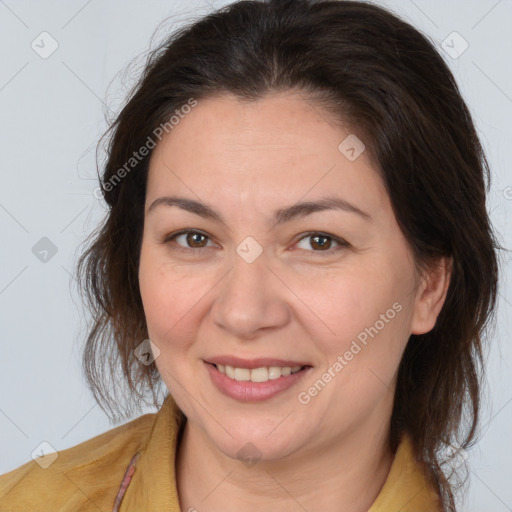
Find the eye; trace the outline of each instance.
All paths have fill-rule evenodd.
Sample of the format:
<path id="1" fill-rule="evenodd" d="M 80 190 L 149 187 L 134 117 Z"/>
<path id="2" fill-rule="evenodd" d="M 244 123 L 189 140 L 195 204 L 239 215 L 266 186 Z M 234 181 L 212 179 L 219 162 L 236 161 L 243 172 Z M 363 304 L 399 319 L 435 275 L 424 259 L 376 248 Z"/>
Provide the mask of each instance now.
<path id="1" fill-rule="evenodd" d="M 167 244 L 175 241 L 182 237 L 185 244 L 188 244 L 185 246 L 180 245 L 182 244 L 178 244 L 178 247 L 173 247 L 173 250 L 181 251 L 186 252 L 195 252 L 207 246 L 206 245 L 206 240 L 210 239 L 208 236 L 198 231 L 192 230 L 183 230 L 168 236 L 163 240 L 163 243 Z"/>
<path id="2" fill-rule="evenodd" d="M 298 241 L 301 242 L 308 239 L 311 240 L 310 246 L 319 250 L 309 251 L 311 252 L 332 254 L 334 252 L 331 248 L 333 240 L 338 246 L 338 250 L 343 247 L 347 247 L 351 244 L 340 238 L 326 233 L 320 232 L 309 232 Z"/>
<path id="3" fill-rule="evenodd" d="M 163 241 L 164 245 L 173 242 L 172 250 L 184 252 L 196 252 L 208 247 L 213 247 L 206 244 L 209 239 L 207 235 L 199 231 L 187 229 L 167 236 Z M 310 246 L 316 250 L 310 252 L 331 254 L 337 249 L 350 246 L 348 242 L 336 236 L 321 232 L 310 232 L 305 234 L 300 238 L 298 244 L 307 239 L 311 239 Z M 179 243 L 174 243 L 183 237 L 182 243 L 186 245 Z M 333 242 L 338 245 L 332 250 L 332 244 Z"/>

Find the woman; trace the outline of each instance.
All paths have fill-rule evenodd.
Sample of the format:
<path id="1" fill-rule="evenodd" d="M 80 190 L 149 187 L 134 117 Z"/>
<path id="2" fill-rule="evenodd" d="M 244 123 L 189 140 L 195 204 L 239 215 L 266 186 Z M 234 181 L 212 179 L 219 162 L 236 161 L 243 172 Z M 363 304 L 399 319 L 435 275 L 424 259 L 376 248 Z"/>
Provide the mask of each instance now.
<path id="1" fill-rule="evenodd" d="M 135 401 L 164 383 L 169 392 L 158 414 L 145 415 L 63 452 L 49 464 L 32 461 L 0 478 L 0 503 L 4 509 L 113 510 L 261 511 L 266 509 L 381 512 L 455 510 L 453 484 L 448 477 L 473 439 L 478 421 L 483 329 L 495 309 L 497 279 L 496 243 L 484 204 L 489 168 L 470 115 L 451 73 L 433 45 L 413 27 L 376 5 L 350 1 L 274 0 L 236 2 L 173 34 L 150 58 L 141 78 L 110 130 L 109 156 L 101 180 L 101 192 L 110 210 L 77 267 L 94 316 L 84 355 L 86 377 L 99 403 L 109 413 L 123 409 L 103 370 L 120 367 Z M 444 465 L 446 452 L 457 455 Z"/>

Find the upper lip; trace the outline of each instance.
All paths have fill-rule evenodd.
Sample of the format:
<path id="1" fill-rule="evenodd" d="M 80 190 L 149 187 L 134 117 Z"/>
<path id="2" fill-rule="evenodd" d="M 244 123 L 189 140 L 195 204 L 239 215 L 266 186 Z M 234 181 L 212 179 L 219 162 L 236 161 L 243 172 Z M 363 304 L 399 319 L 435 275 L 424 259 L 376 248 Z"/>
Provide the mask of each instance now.
<path id="1" fill-rule="evenodd" d="M 226 365 L 238 368 L 242 368 L 251 369 L 263 367 L 294 367 L 311 366 L 305 362 L 271 358 L 264 358 L 244 359 L 228 355 L 218 356 L 205 359 L 205 362 L 215 364 Z"/>

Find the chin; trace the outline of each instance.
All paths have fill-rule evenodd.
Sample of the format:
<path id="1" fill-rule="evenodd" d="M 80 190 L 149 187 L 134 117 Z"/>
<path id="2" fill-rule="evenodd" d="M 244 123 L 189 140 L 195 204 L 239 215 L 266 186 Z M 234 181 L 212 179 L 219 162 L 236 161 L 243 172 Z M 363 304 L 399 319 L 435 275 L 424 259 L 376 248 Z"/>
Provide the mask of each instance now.
<path id="1" fill-rule="evenodd" d="M 226 431 L 215 426 L 211 436 L 206 430 L 207 436 L 220 452 L 233 459 L 237 459 L 243 462 L 252 461 L 276 461 L 284 458 L 295 452 L 305 442 L 304 435 L 300 435 L 297 430 L 291 431 L 284 428 L 280 430 L 274 426 L 269 428 L 267 423 L 263 426 L 258 421 L 253 423 L 245 418 L 239 425 L 233 421 L 224 424 Z M 299 434 L 302 439 L 298 439 Z"/>

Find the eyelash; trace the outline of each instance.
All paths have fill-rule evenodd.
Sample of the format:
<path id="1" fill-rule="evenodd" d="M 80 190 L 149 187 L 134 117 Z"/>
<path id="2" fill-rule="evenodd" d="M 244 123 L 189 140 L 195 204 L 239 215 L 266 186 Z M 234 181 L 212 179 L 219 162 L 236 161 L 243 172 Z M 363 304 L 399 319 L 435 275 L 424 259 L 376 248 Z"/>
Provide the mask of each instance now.
<path id="1" fill-rule="evenodd" d="M 333 249 L 306 251 L 309 252 L 330 255 L 337 249 L 350 246 L 350 244 L 344 240 L 340 238 L 330 234 L 318 231 L 311 231 L 306 233 L 295 242 L 298 243 L 305 239 L 313 236 L 314 235 L 318 235 L 324 238 L 328 238 L 337 243 L 339 245 Z M 178 237 L 185 234 L 198 234 L 209 239 L 208 235 L 196 230 L 186 229 L 167 236 L 162 243 L 167 244 L 173 241 Z M 177 246 L 171 250 L 187 253 L 195 253 L 207 248 L 207 246 L 199 248 Z"/>

